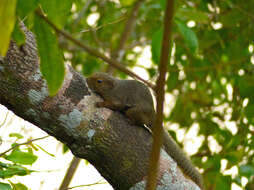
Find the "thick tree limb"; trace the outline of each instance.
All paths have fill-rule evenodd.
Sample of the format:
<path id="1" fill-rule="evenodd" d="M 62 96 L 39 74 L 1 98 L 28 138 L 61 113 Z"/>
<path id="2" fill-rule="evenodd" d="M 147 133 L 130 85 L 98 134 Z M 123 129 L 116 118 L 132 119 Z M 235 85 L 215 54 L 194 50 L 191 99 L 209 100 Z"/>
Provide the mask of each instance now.
<path id="1" fill-rule="evenodd" d="M 136 189 L 144 189 L 150 151 L 152 143 L 151 135 L 142 127 L 130 125 L 127 118 L 119 112 L 114 112 L 108 109 L 103 108 L 99 109 L 94 107 L 95 102 L 99 100 L 99 97 L 89 92 L 84 78 L 70 67 L 66 67 L 66 76 L 62 88 L 55 97 L 49 97 L 46 83 L 41 74 L 39 68 L 39 61 L 34 37 L 31 32 L 26 31 L 26 44 L 19 49 L 13 41 L 5 58 L 0 58 L 0 103 L 4 105 L 11 110 L 17 115 L 34 124 L 67 145 L 77 157 L 84 158 L 94 165 L 104 178 L 116 189 L 124 190 L 129 188 Z M 177 190 L 186 189 L 199 189 L 194 183 L 184 177 L 174 161 L 162 150 L 158 180 L 160 188 Z"/>

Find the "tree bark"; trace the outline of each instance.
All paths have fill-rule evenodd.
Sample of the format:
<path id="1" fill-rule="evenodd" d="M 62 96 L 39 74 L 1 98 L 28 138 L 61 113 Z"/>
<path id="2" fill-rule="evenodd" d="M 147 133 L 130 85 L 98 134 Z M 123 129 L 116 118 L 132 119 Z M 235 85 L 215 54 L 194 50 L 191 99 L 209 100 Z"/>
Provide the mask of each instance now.
<path id="1" fill-rule="evenodd" d="M 0 103 L 10 109 L 17 115 L 34 124 L 67 145 L 75 156 L 88 160 L 113 187 L 115 189 L 123 190 L 128 189 L 144 189 L 152 140 L 151 134 L 143 127 L 131 125 L 126 117 L 121 113 L 104 108 L 97 108 L 93 105 L 101 98 L 89 91 L 85 78 L 75 71 L 70 66 L 66 66 L 66 73 L 63 85 L 57 95 L 53 97 L 49 97 L 47 85 L 39 69 L 39 58 L 37 54 L 36 42 L 33 34 L 23 26 L 22 27 L 26 34 L 26 42 L 23 46 L 19 47 L 12 41 L 6 57 L 0 57 Z M 184 177 L 174 161 L 166 154 L 164 150 L 161 150 L 160 164 L 158 180 L 158 187 L 166 189 L 182 190 L 183 189 L 200 189 L 192 181 Z"/>

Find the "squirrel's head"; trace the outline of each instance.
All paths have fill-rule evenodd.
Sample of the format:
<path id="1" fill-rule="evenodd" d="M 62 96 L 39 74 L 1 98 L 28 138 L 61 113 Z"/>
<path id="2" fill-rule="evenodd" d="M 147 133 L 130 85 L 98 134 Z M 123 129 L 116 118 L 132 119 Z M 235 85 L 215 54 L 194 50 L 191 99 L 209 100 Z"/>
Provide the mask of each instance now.
<path id="1" fill-rule="evenodd" d="M 95 73 L 86 79 L 87 83 L 90 89 L 96 93 L 100 94 L 101 95 L 106 92 L 109 91 L 114 88 L 116 80 L 118 80 L 114 78 L 114 77 L 108 74 L 104 73 Z"/>

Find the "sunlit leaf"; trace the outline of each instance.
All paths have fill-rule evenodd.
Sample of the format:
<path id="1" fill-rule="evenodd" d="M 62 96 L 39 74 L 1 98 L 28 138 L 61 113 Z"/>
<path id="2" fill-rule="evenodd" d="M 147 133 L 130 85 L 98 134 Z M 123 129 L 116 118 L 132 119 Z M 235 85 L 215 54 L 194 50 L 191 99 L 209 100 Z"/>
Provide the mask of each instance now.
<path id="1" fill-rule="evenodd" d="M 15 137 L 19 139 L 22 139 L 23 137 L 24 136 L 18 133 L 11 133 L 10 132 L 9 137 Z"/>
<path id="2" fill-rule="evenodd" d="M 166 0 L 160 0 L 160 5 L 163 10 L 167 9 L 166 8 Z"/>
<path id="3" fill-rule="evenodd" d="M 17 15 L 19 15 L 22 20 L 25 16 L 27 16 L 30 12 L 34 11 L 37 6 L 38 6 L 39 0 L 18 0 L 17 3 L 17 11 L 16 9 Z"/>
<path id="4" fill-rule="evenodd" d="M 120 0 L 120 3 L 124 6 L 129 6 L 133 4 L 134 1 L 135 3 L 135 0 Z"/>
<path id="5" fill-rule="evenodd" d="M 7 160 L 12 161 L 12 162 L 26 165 L 30 165 L 34 163 L 37 159 L 37 156 L 33 154 L 28 152 L 24 152 L 18 149 L 15 149 L 11 152 L 12 153 L 4 157 Z"/>
<path id="6" fill-rule="evenodd" d="M 49 90 L 49 94 L 52 96 L 56 94 L 60 88 L 62 84 L 64 77 L 65 71 L 62 52 L 61 51 L 58 46 L 58 42 L 56 36 L 53 32 L 51 28 L 38 16 L 36 16 L 35 19 L 34 29 L 37 38 L 38 50 L 40 57 L 40 65 L 41 71 L 47 82 Z"/>
<path id="7" fill-rule="evenodd" d="M 0 189 L 3 190 L 12 190 L 11 186 L 10 185 L 10 184 L 0 182 Z"/>
<path id="8" fill-rule="evenodd" d="M 192 29 L 188 27 L 182 22 L 178 20 L 175 20 L 176 23 L 180 32 L 184 39 L 188 48 L 190 49 L 192 53 L 196 53 L 196 52 L 198 48 L 198 39 L 195 33 Z"/>
<path id="9" fill-rule="evenodd" d="M 43 9 L 47 15 L 50 20 L 59 27 L 62 28 L 65 24 L 67 20 L 68 15 L 69 16 L 72 5 L 73 0 L 39 0 L 41 4 Z"/>
<path id="10" fill-rule="evenodd" d="M 15 22 L 15 14 L 16 4 L 16 0 L 1 0 L 0 3 L 0 44 L 0 56 L 5 56 L 6 53 L 9 47 L 10 40 L 11 38 L 11 34 L 14 28 Z"/>
<path id="11" fill-rule="evenodd" d="M 20 176 L 24 176 L 30 174 L 32 171 L 24 167 L 17 165 L 9 165 L 11 164 L 8 165 L 2 169 L 0 171 L 0 178 L 4 179 L 9 178 L 10 178 L 16 175 Z"/>
<path id="12" fill-rule="evenodd" d="M 207 22 L 209 21 L 209 17 L 207 13 L 199 11 L 199 10 L 192 9 L 180 8 L 176 10 L 175 17 L 181 20 L 185 20 L 190 21 L 188 20 L 199 22 Z"/>
<path id="13" fill-rule="evenodd" d="M 162 37 L 163 31 L 161 27 L 160 29 L 153 33 L 151 45 L 152 56 L 152 60 L 153 60 L 155 64 L 159 64 L 160 58 L 161 49 Z"/>
<path id="14" fill-rule="evenodd" d="M 55 155 L 50 153 L 40 146 L 38 145 L 36 145 L 37 147 L 47 154 L 53 157 L 55 157 Z"/>
<path id="15" fill-rule="evenodd" d="M 175 71 L 171 71 L 171 68 L 176 69 L 176 67 L 169 67 L 169 76 L 166 82 L 167 86 L 167 90 L 170 91 L 172 91 L 176 86 L 178 82 L 179 72 L 178 73 L 175 69 Z"/>
<path id="16" fill-rule="evenodd" d="M 14 189 L 15 190 L 28 190 L 28 189 L 25 185 L 21 183 L 18 183 L 14 184 L 16 183 L 11 183 Z"/>

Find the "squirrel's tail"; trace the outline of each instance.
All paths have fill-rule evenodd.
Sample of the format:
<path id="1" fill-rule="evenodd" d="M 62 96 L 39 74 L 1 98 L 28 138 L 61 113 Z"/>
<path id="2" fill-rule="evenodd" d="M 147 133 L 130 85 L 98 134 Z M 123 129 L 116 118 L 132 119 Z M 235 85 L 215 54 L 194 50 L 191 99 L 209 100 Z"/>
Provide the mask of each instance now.
<path id="1" fill-rule="evenodd" d="M 168 133 L 164 130 L 163 133 L 163 143 L 165 147 L 165 151 L 174 159 L 186 175 L 190 177 L 202 190 L 203 188 L 203 182 L 201 174 L 199 172 L 192 163 L 191 161 L 183 151 L 176 143 Z"/>

